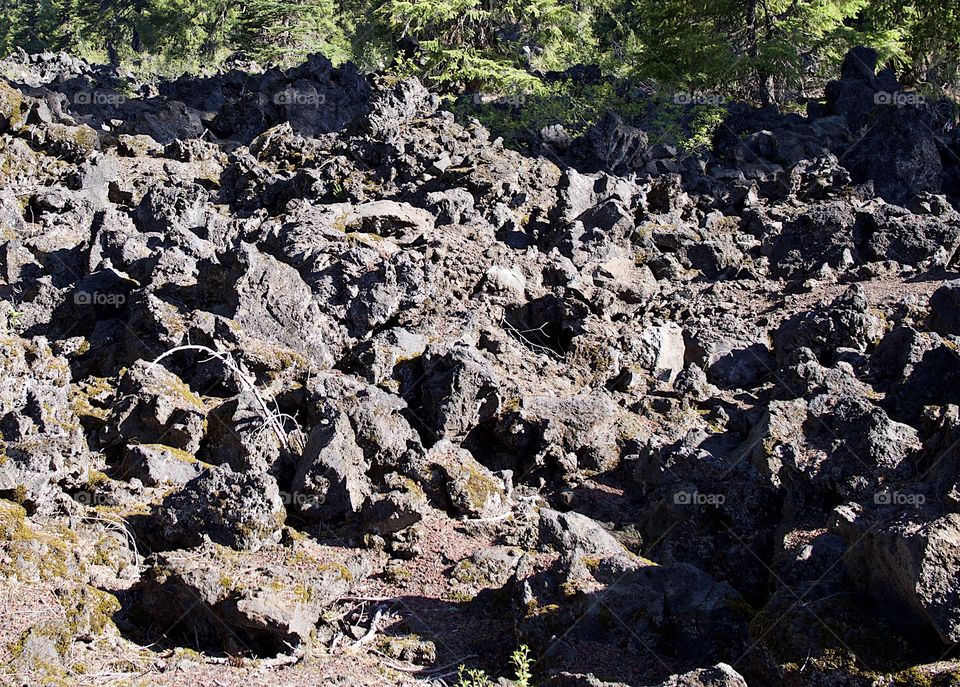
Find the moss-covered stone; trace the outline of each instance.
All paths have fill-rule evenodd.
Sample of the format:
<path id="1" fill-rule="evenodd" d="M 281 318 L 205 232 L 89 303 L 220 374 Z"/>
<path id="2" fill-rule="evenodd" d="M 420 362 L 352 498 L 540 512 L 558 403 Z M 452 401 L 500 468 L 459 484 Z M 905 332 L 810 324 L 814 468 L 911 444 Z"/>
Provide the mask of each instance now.
<path id="1" fill-rule="evenodd" d="M 24 118 L 24 109 L 23 98 L 20 92 L 18 91 L 5 81 L 0 80 L 0 132 L 11 130 L 15 130 L 22 125 Z"/>
<path id="2" fill-rule="evenodd" d="M 71 661 L 71 649 L 75 641 L 91 641 L 113 630 L 113 615 L 120 610 L 120 604 L 114 596 L 85 584 L 79 586 L 59 588 L 56 593 L 61 610 L 59 617 L 41 622 L 24 631 L 17 640 L 6 646 L 11 658 L 10 663 L 18 674 L 30 675 L 33 684 L 54 685 L 74 684 L 68 680 L 69 675 L 86 672 L 84 666 Z"/>
<path id="3" fill-rule="evenodd" d="M 35 580 L 61 580 L 69 576 L 71 570 L 75 569 L 78 563 L 72 549 L 77 537 L 70 529 L 63 525 L 40 528 L 28 522 L 24 508 L 18 504 L 7 500 L 0 500 L 0 548 L 4 553 L 5 562 L 0 565 L 0 575 L 28 581 Z"/>
<path id="4" fill-rule="evenodd" d="M 86 125 L 72 126 L 56 123 L 48 123 L 41 127 L 31 126 L 24 128 L 26 134 L 34 144 L 49 154 L 63 159 L 69 162 L 80 162 L 86 158 L 94 151 L 99 148 L 99 138 L 95 130 Z"/>

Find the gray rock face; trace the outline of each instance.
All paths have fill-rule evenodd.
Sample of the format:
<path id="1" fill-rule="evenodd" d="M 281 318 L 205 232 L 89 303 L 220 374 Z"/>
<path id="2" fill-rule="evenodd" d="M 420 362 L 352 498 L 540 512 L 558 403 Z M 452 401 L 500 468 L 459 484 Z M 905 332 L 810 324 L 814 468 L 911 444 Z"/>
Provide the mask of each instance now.
<path id="1" fill-rule="evenodd" d="M 161 550 L 198 546 L 206 536 L 214 542 L 237 550 L 256 551 L 265 545 L 278 542 L 285 515 L 283 504 L 275 479 L 267 475 L 252 473 L 235 473 L 229 467 L 223 466 L 205 472 L 189 482 L 180 490 L 165 498 L 150 520 L 147 538 L 154 541 Z"/>
<path id="2" fill-rule="evenodd" d="M 672 383 L 683 368 L 685 348 L 682 329 L 675 323 L 670 322 L 662 325 L 652 326 L 643 330 L 640 337 L 640 343 L 642 350 L 640 357 L 640 363 L 644 368 L 649 370 L 660 380 Z"/>
<path id="3" fill-rule="evenodd" d="M 713 667 L 700 669 L 670 678 L 656 687 L 747 687 L 747 683 L 743 677 L 730 666 L 724 663 L 720 663 Z"/>
<path id="4" fill-rule="evenodd" d="M 922 353 L 919 361 L 913 365 L 909 375 L 891 387 L 889 405 L 896 418 L 916 425 L 925 408 L 932 404 L 955 404 L 960 402 L 956 392 L 956 381 L 960 376 L 960 359 L 953 347 L 944 342 L 935 341 L 930 343 L 930 348 Z"/>
<path id="5" fill-rule="evenodd" d="M 906 613 L 918 622 L 931 625 L 945 642 L 955 642 L 960 635 L 960 596 L 954 582 L 960 560 L 960 515 L 953 513 L 931 520 L 915 520 L 916 514 L 904 513 L 875 520 L 868 515 L 843 506 L 836 513 L 836 527 L 851 546 L 845 560 L 848 572 L 864 592 L 873 595 L 879 603 L 896 605 L 889 611 Z"/>
<path id="6" fill-rule="evenodd" d="M 920 446 L 917 430 L 908 425 L 891 421 L 885 412 L 864 399 L 844 397 L 830 403 L 830 416 L 825 422 L 836 434 L 852 454 L 870 466 L 885 471 L 896 471 Z M 819 396 L 810 404 L 813 414 L 820 414 Z"/>
<path id="7" fill-rule="evenodd" d="M 756 385 L 768 376 L 776 365 L 766 343 L 758 340 L 760 336 L 749 331 L 727 331 L 711 327 L 709 328 L 691 328 L 684 332 L 685 346 L 685 362 L 695 364 L 706 371 L 708 381 L 726 388 L 749 388 Z"/>
<path id="8" fill-rule="evenodd" d="M 199 187 L 194 185 L 179 187 L 152 187 L 144 196 L 135 213 L 138 228 L 145 233 L 153 232 L 162 233 L 178 230 L 194 230 L 205 225 L 207 194 Z"/>
<path id="9" fill-rule="evenodd" d="M 394 236 L 415 235 L 424 231 L 434 223 L 434 216 L 425 210 L 407 204 L 386 200 L 377 200 L 346 209 L 341 221 L 344 231 L 356 231 L 384 236 Z"/>
<path id="10" fill-rule="evenodd" d="M 504 446 L 515 445 L 529 460 L 518 460 L 516 453 L 487 452 L 485 464 L 494 469 L 527 470 L 533 465 L 546 467 L 571 476 L 579 470 L 606 471 L 619 465 L 623 453 L 628 420 L 607 392 L 599 391 L 591 394 L 580 394 L 561 399 L 536 397 L 525 400 L 517 409 L 508 409 L 493 426 L 485 425 L 483 429 L 492 431 Z"/>
<path id="11" fill-rule="evenodd" d="M 206 440 L 199 455 L 202 460 L 219 465 L 227 465 L 237 472 L 267 472 L 275 468 L 284 454 L 284 449 L 274 432 L 267 430 L 264 425 L 264 412 L 259 402 L 248 389 L 233 398 L 225 401 L 210 411 L 208 418 L 208 431 Z"/>
<path id="12" fill-rule="evenodd" d="M 641 130 L 624 123 L 619 116 L 613 113 L 607 113 L 601 120 L 591 127 L 583 137 L 574 143 L 574 147 L 581 149 L 579 153 L 593 168 L 607 169 L 616 174 L 624 174 L 643 167 L 646 162 L 645 155 L 648 144 L 648 135 Z"/>
<path id="13" fill-rule="evenodd" d="M 333 418 L 315 428 L 308 439 L 296 474 L 291 485 L 300 514 L 310 520 L 332 521 L 342 520 L 358 513 L 367 497 L 372 493 L 372 486 L 365 473 L 369 466 L 357 441 L 349 420 L 343 413 L 337 413 Z"/>
<path id="14" fill-rule="evenodd" d="M 142 123 L 137 133 L 149 135 L 159 143 L 166 144 L 178 139 L 184 139 L 196 138 L 204 134 L 205 128 L 201 120 L 200 112 L 182 102 L 174 100 L 166 102 L 157 112 L 147 112 L 143 114 Z"/>
<path id="15" fill-rule="evenodd" d="M 870 343 L 879 341 L 882 331 L 882 322 L 868 310 L 867 303 L 861 288 L 853 287 L 831 303 L 830 308 L 803 313 L 786 321 L 773 336 L 778 355 L 782 357 L 801 347 L 809 348 L 823 360 L 830 360 L 841 347 L 864 351 Z"/>
<path id="16" fill-rule="evenodd" d="M 896 327 L 884 336 L 871 355 L 871 366 L 879 376 L 898 381 L 904 380 L 912 373 L 915 366 L 921 362 L 925 354 L 940 343 L 939 337 L 934 334 L 919 331 L 910 327 Z"/>
<path id="17" fill-rule="evenodd" d="M 845 56 L 841 70 L 841 79 L 827 84 L 827 112 L 844 116 L 852 132 L 859 133 L 867 123 L 870 115 L 877 104 L 875 95 L 882 87 L 896 92 L 900 88 L 889 72 L 884 72 L 879 79 L 876 70 L 878 55 L 875 49 L 861 46 L 852 50 Z"/>
<path id="18" fill-rule="evenodd" d="M 402 534 L 413 530 L 431 511 L 422 488 L 414 482 L 395 473 L 391 473 L 385 480 L 385 484 L 380 493 L 368 501 L 362 514 L 363 520 L 371 532 L 383 537 L 402 540 Z"/>
<path id="19" fill-rule="evenodd" d="M 960 283 L 951 282 L 937 289 L 930 298 L 930 322 L 932 330 L 945 335 L 960 335 Z"/>
<path id="20" fill-rule="evenodd" d="M 251 571 L 239 565 L 234 553 L 209 542 L 199 549 L 159 554 L 132 592 L 138 611 L 166 625 L 173 636 L 188 637 L 197 646 L 227 651 L 252 650 L 265 657 L 301 650 L 315 632 L 323 612 L 332 604 L 350 591 L 354 581 L 367 572 L 362 564 L 330 566 L 304 578 L 291 566 L 272 564 Z"/>
<path id="21" fill-rule="evenodd" d="M 885 106 L 871 116 L 870 127 L 861 139 L 853 145 L 843 161 L 855 182 L 872 181 L 878 195 L 891 203 L 905 204 L 920 192 L 938 193 L 942 190 L 944 172 L 931 125 L 933 121 L 928 112 L 918 107 L 904 108 Z"/>
<path id="22" fill-rule="evenodd" d="M 80 162 L 88 158 L 101 146 L 96 131 L 87 125 L 73 126 L 57 123 L 52 123 L 43 127 L 32 125 L 25 128 L 24 132 L 32 144 L 46 151 L 50 154 L 70 162 Z"/>
<path id="23" fill-rule="evenodd" d="M 862 213 L 858 218 L 853 230 L 865 258 L 869 260 L 893 260 L 905 265 L 924 267 L 946 266 L 953 258 L 960 243 L 960 215 L 950 209 L 940 216 L 930 215 L 914 215 L 894 206 L 888 206 L 869 213 Z"/>
<path id="24" fill-rule="evenodd" d="M 368 122 L 368 126 L 372 132 L 385 140 L 395 140 L 399 135 L 403 124 L 413 118 L 431 116 L 437 109 L 440 100 L 431 93 L 416 79 L 408 79 L 397 84 L 393 89 L 379 93 L 372 98 Z"/>
<path id="25" fill-rule="evenodd" d="M 665 681 L 650 687 L 748 687 L 743 677 L 727 664 L 721 663 L 713 667 L 694 670 L 684 674 L 672 676 Z M 551 677 L 544 687 L 626 687 L 627 683 L 611 682 L 601 680 L 591 675 L 584 675 L 564 673 Z"/>
<path id="26" fill-rule="evenodd" d="M 450 441 L 442 440 L 432 447 L 425 459 L 431 463 L 435 463 L 444 474 L 446 483 L 445 489 L 454 511 L 462 515 L 479 518 L 492 518 L 509 511 L 509 497 L 503 480 L 473 458 L 469 451 L 455 447 Z"/>
<path id="27" fill-rule="evenodd" d="M 758 471 L 776 486 L 780 487 L 785 477 L 782 471 L 795 472 L 790 478 L 795 477 L 796 465 L 801 462 L 803 426 L 807 419 L 807 402 L 801 398 L 790 401 L 772 401 L 760 421 L 753 429 L 746 442 L 745 451 Z"/>
<path id="28" fill-rule="evenodd" d="M 717 656 L 745 649 L 748 635 L 747 622 L 742 599 L 727 583 L 719 583 L 704 572 L 688 564 L 666 566 L 642 565 L 624 573 L 618 570 L 602 594 L 602 606 L 591 600 L 592 595 L 588 594 L 578 600 L 578 608 L 583 616 L 568 636 L 599 637 L 612 630 L 603 628 L 603 616 L 610 614 L 604 608 L 613 609 L 619 621 L 613 633 L 651 637 L 649 648 L 675 666 L 710 665 L 717 661 Z M 606 575 L 608 563 L 600 562 L 597 573 Z M 669 636 L 680 641 L 665 640 Z"/>
<path id="29" fill-rule="evenodd" d="M 499 394 L 500 384 L 494 366 L 477 351 L 461 345 L 448 348 L 428 349 L 424 354 L 424 369 L 428 371 L 420 392 L 421 404 L 425 411 L 425 419 L 431 430 L 441 437 L 461 438 L 482 419 L 489 417 L 500 403 Z"/>
<path id="30" fill-rule="evenodd" d="M 327 339 L 324 335 L 331 328 L 309 288 L 293 268 L 251 247 L 244 247 L 240 252 L 236 269 L 240 275 L 236 285 L 235 319 L 246 334 L 292 350 L 309 354 L 311 358 L 326 362 L 329 358 Z"/>
<path id="31" fill-rule="evenodd" d="M 787 278 L 795 278 L 808 275 L 824 264 L 838 270 L 853 260 L 854 240 L 854 227 L 856 220 L 854 209 L 844 200 L 808 204 L 795 216 L 783 219 L 766 217 L 759 211 L 752 220 L 762 231 L 762 251 L 770 260 L 772 273 Z"/>
<path id="32" fill-rule="evenodd" d="M 562 513 L 551 510 L 542 510 L 540 520 L 540 540 L 543 544 L 574 555 L 597 556 L 614 556 L 627 552 L 621 543 L 599 524 L 588 517 L 578 513 Z"/>
<path id="33" fill-rule="evenodd" d="M 137 444 L 129 447 L 119 467 L 120 473 L 123 477 L 129 479 L 136 478 L 148 486 L 156 486 L 167 485 L 182 486 L 200 474 L 204 467 L 193 455 L 181 450 L 160 444 Z"/>
<path id="34" fill-rule="evenodd" d="M 926 191 L 939 192 L 943 182 L 943 171 L 931 125 L 933 120 L 925 104 L 901 103 L 900 99 L 904 94 L 893 73 L 887 68 L 876 74 L 877 51 L 861 47 L 850 51 L 844 61 L 841 80 L 832 82 L 826 88 L 827 102 L 826 113 L 844 115 L 855 140 L 844 155 L 844 164 L 855 182 L 872 181 L 877 194 L 892 203 L 903 204 L 918 193 Z"/>
<path id="35" fill-rule="evenodd" d="M 598 679 L 592 674 L 585 675 L 562 672 L 556 675 L 552 676 L 546 684 L 546 687 L 628 687 L 627 683 L 617 682 L 610 682 Z"/>
<path id="36" fill-rule="evenodd" d="M 25 340 L 18 337 L 0 337 L 0 430 L 0 437 L 3 441 L 0 464 L 0 493 L 14 495 L 43 511 L 55 509 L 58 490 L 55 486 L 69 479 L 79 480 L 84 478 L 93 465 L 79 420 L 71 409 L 68 394 L 71 376 L 68 364 L 63 358 L 54 355 L 44 339 Z"/>
<path id="37" fill-rule="evenodd" d="M 126 443 L 162 444 L 194 454 L 198 452 L 205 428 L 206 409 L 202 400 L 182 381 L 175 375 L 159 365 L 152 366 L 140 361 L 121 378 L 118 390 L 118 401 L 114 406 L 108 425 L 108 437 L 115 441 Z"/>
<path id="38" fill-rule="evenodd" d="M 695 656 L 697 661 L 726 652 L 723 647 L 743 645 L 747 631 L 742 613 L 737 610 L 741 602 L 739 595 L 726 583 L 718 583 L 700 570 L 688 565 L 666 567 L 648 566 L 631 573 L 611 588 L 610 602 L 640 635 L 652 631 L 659 634 L 669 627 L 686 640 L 672 650 L 681 655 Z"/>

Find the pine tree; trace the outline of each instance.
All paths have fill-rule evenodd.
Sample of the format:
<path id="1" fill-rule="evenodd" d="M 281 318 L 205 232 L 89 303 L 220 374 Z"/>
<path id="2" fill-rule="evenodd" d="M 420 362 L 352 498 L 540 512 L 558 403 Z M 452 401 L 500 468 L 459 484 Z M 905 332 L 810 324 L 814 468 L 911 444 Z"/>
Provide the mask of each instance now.
<path id="1" fill-rule="evenodd" d="M 0 0 L 0 45 L 4 54 L 17 47 L 32 52 L 61 49 L 66 45 L 65 27 L 70 25 L 69 4 L 63 0 Z"/>
<path id="2" fill-rule="evenodd" d="M 578 63 L 600 63 L 608 75 L 643 77 L 688 90 L 719 90 L 728 95 L 766 101 L 817 95 L 849 47 L 860 42 L 874 46 L 915 84 L 930 84 L 947 90 L 960 88 L 960 4 L 937 0 L 239 0 L 0 0 L 0 54 L 21 47 L 29 51 L 67 49 L 88 56 L 108 56 L 113 63 L 131 58 L 174 63 L 186 68 L 211 66 L 236 49 L 258 60 L 290 65 L 317 51 L 338 62 L 351 58 L 370 71 L 391 67 L 398 74 L 417 74 L 439 91 L 486 90 L 508 93 L 537 91 L 542 85 L 534 73 Z"/>
<path id="3" fill-rule="evenodd" d="M 904 71 L 905 80 L 918 84 L 927 84 L 948 89 L 960 89 L 960 7 L 955 3 L 938 0 L 915 0 L 908 2 L 893 0 L 875 0 L 865 14 L 872 24 L 895 33 L 903 50 L 890 54 Z"/>
<path id="4" fill-rule="evenodd" d="M 573 46 L 590 44 L 589 29 L 571 5 L 560 0 L 495 1 L 489 0 L 381 0 L 373 14 L 396 44 L 410 38 L 418 44 L 419 52 L 415 63 L 407 66 L 438 88 L 453 90 L 464 88 L 530 89 L 539 84 L 530 71 L 534 67 L 550 68 L 564 65 L 577 51 Z"/>
<path id="5" fill-rule="evenodd" d="M 281 64 L 290 64 L 300 61 L 310 53 L 320 52 L 337 63 L 349 57 L 347 40 L 338 21 L 338 12 L 334 0 L 248 0 L 241 11 L 236 37 L 237 43 L 246 53 L 258 60 Z"/>
<path id="6" fill-rule="evenodd" d="M 122 55 L 129 50 L 135 36 L 139 36 L 139 30 L 143 22 L 142 0 L 78 0 L 77 13 L 82 35 L 99 50 L 103 50 L 112 64 L 119 64 Z"/>
<path id="7" fill-rule="evenodd" d="M 858 42 L 889 42 L 893 36 L 888 32 L 874 32 L 853 28 L 857 19 L 868 7 L 869 0 L 814 0 L 808 3 L 788 0 L 640 0 L 631 16 L 639 47 L 634 58 L 637 74 L 654 77 L 665 83 L 682 84 L 695 88 L 714 88 L 763 101 L 781 98 L 785 95 L 802 95 L 822 85 L 827 75 L 833 72 L 846 49 Z"/>

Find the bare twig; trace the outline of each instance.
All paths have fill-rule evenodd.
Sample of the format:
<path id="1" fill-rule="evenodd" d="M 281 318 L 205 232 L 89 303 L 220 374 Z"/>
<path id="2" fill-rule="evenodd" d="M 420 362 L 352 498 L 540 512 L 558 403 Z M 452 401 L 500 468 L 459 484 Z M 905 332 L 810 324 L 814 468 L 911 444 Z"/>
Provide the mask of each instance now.
<path id="1" fill-rule="evenodd" d="M 272 430 L 280 443 L 286 450 L 290 450 L 290 446 L 282 426 L 276 414 L 270 411 L 267 403 L 253 382 L 239 367 L 233 360 L 228 353 L 220 353 L 206 346 L 190 344 L 170 349 L 155 359 L 147 369 L 150 370 L 162 360 L 178 352 L 190 350 L 205 353 L 223 362 L 236 376 L 241 383 L 255 398 L 259 406 L 265 421 Z"/>
<path id="2" fill-rule="evenodd" d="M 502 521 L 513 515 L 512 509 L 508 509 L 506 512 L 493 516 L 478 518 L 464 518 L 460 521 L 465 522 L 478 523 Z"/>
<path id="3" fill-rule="evenodd" d="M 378 626 L 383 614 L 382 609 L 378 608 L 367 632 L 359 639 L 354 643 L 353 648 L 357 648 L 370 641 L 374 638 L 378 629 Z"/>
<path id="4" fill-rule="evenodd" d="M 385 661 L 383 662 L 391 668 L 402 672 L 415 673 L 423 673 L 427 675 L 436 675 L 455 666 L 459 666 L 465 661 L 471 658 L 475 658 L 476 654 L 468 654 L 454 661 L 444 665 L 431 668 L 427 668 L 423 666 L 417 666 L 413 664 L 403 665 L 385 654 L 372 648 L 369 653 L 375 654 Z"/>
<path id="5" fill-rule="evenodd" d="M 534 350 L 556 359 L 561 359 L 557 352 L 547 347 L 532 341 L 523 334 L 528 333 L 535 331 L 539 331 L 544 325 L 540 328 L 523 330 L 519 329 L 511 323 L 505 317 L 501 316 L 500 325 L 513 334 L 523 344 Z"/>
<path id="6" fill-rule="evenodd" d="M 98 515 L 92 516 L 84 516 L 82 521 L 103 523 L 109 529 L 123 535 L 134 555 L 134 562 L 137 569 L 142 571 L 143 565 L 143 559 L 139 551 L 135 537 L 131 527 L 122 517 L 118 516 L 114 519 Z"/>

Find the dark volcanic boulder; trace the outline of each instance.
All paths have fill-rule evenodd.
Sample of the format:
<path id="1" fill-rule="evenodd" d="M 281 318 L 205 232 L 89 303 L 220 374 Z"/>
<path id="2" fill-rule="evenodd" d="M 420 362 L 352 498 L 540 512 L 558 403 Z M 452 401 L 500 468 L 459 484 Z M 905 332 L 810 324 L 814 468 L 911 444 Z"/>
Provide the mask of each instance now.
<path id="1" fill-rule="evenodd" d="M 355 582 L 370 571 L 362 562 L 349 561 L 350 565 L 317 565 L 307 576 L 285 561 L 279 565 L 273 561 L 257 566 L 248 565 L 233 552 L 215 544 L 208 543 L 197 549 L 157 555 L 131 592 L 133 615 L 146 624 L 150 624 L 199 649 L 234 652 L 242 650 L 261 656 L 273 656 L 299 650 L 315 633 L 322 614 L 330 605 L 349 592 Z"/>
<path id="2" fill-rule="evenodd" d="M 775 223 L 761 214 L 751 217 L 751 230 L 761 234 L 761 252 L 769 258 L 771 273 L 778 277 L 793 279 L 807 276 L 824 265 L 834 269 L 840 269 L 849 265 L 855 259 L 853 229 L 855 221 L 855 211 L 847 201 L 831 201 L 806 205 L 799 214 L 785 221 Z"/>
<path id="3" fill-rule="evenodd" d="M 874 113 L 863 136 L 851 146 L 842 159 L 842 163 L 850 172 L 852 179 L 859 183 L 872 181 L 877 195 L 892 203 L 905 204 L 921 192 L 940 192 L 943 185 L 944 170 L 934 135 L 936 125 L 928 111 L 923 107 L 883 105 Z"/>
<path id="4" fill-rule="evenodd" d="M 424 420 L 428 423 L 429 429 L 439 437 L 461 437 L 481 419 L 488 418 L 501 403 L 501 385 L 494 366 L 478 351 L 462 344 L 446 348 L 428 348 L 424 355 L 424 367 L 428 372 L 420 390 Z"/>
<path id="5" fill-rule="evenodd" d="M 575 625 L 564 634 L 566 642 L 620 642 L 630 636 L 650 638 L 647 649 L 669 661 L 672 667 L 684 669 L 740 658 L 748 648 L 748 605 L 728 583 L 720 582 L 691 564 L 664 565 L 642 565 L 611 580 L 610 586 L 596 593 L 580 596 L 573 605 Z M 616 569 L 616 563 L 604 560 L 597 565 L 597 575 L 602 577 Z M 616 618 L 610 623 L 611 608 Z"/>
<path id="6" fill-rule="evenodd" d="M 789 353 L 803 347 L 813 350 L 821 360 L 830 360 L 836 356 L 838 348 L 850 348 L 864 352 L 869 345 L 878 342 L 883 332 L 883 323 L 869 308 L 862 286 L 855 285 L 839 296 L 828 306 L 800 313 L 786 320 L 778 329 L 773 337 L 778 359 L 783 360 Z"/>
<path id="7" fill-rule="evenodd" d="M 856 134 L 862 130 L 876 104 L 876 93 L 884 87 L 891 92 L 900 90 L 896 80 L 889 71 L 882 72 L 879 78 L 876 72 L 878 56 L 877 51 L 872 48 L 860 46 L 850 50 L 845 57 L 841 69 L 841 79 L 827 84 L 826 89 L 827 104 L 825 110 L 827 115 L 841 115 L 845 117 L 851 131 Z"/>
<path id="8" fill-rule="evenodd" d="M 162 444 L 191 453 L 198 451 L 206 426 L 206 410 L 203 402 L 183 381 L 160 365 L 153 366 L 140 360 L 121 378 L 119 386 L 119 401 L 114 406 L 108 425 L 107 439 L 119 443 Z"/>
<path id="9" fill-rule="evenodd" d="M 292 488 L 299 512 L 309 520 L 338 521 L 358 513 L 372 490 L 366 471 L 370 467 L 357 443 L 356 436 L 349 420 L 343 413 L 335 413 L 333 418 L 315 428 L 309 438 L 292 484 Z"/>
<path id="10" fill-rule="evenodd" d="M 649 687 L 747 687 L 747 683 L 741 675 L 729 665 L 724 663 L 720 663 L 713 667 L 697 669 L 684 674 L 672 675 L 664 681 Z M 547 682 L 543 683 L 543 687 L 628 687 L 627 683 L 605 681 L 597 678 L 592 674 L 583 675 L 563 672 L 551 677 Z"/>
<path id="11" fill-rule="evenodd" d="M 885 401 L 889 408 L 892 416 L 899 420 L 918 424 L 926 406 L 960 403 L 960 359 L 955 346 L 938 341 L 917 351 L 922 357 L 913 364 L 908 376 L 891 387 Z"/>
<path id="12" fill-rule="evenodd" d="M 836 511 L 836 529 L 844 536 L 850 547 L 844 561 L 849 573 L 859 587 L 885 606 L 888 613 L 898 614 L 901 621 L 928 624 L 935 629 L 944 643 L 956 643 L 960 638 L 960 590 L 955 583 L 960 570 L 960 514 L 953 513 L 937 518 L 929 518 L 929 513 L 905 512 L 898 514 L 858 512 L 856 508 L 845 506 Z"/>
<path id="13" fill-rule="evenodd" d="M 67 360 L 53 354 L 45 339 L 29 341 L 16 337 L 0 336 L 0 494 L 17 499 L 42 511 L 48 511 L 56 507 L 57 486 L 71 477 L 75 480 L 83 477 L 91 467 L 91 458 L 82 429 L 68 396 L 71 375 Z"/>
<path id="14" fill-rule="evenodd" d="M 905 265 L 921 267 L 946 266 L 953 258 L 960 243 L 960 215 L 952 211 L 945 212 L 940 216 L 928 214 L 915 214 L 895 206 L 884 206 L 869 212 L 859 212 L 854 230 L 858 247 L 867 261 L 893 260 Z"/>
<path id="15" fill-rule="evenodd" d="M 155 112 L 146 112 L 137 126 L 133 127 L 135 133 L 148 135 L 159 143 L 166 144 L 181 139 L 197 138 L 203 135 L 206 131 L 199 112 L 183 103 L 173 100 L 166 103 Z"/>
<path id="16" fill-rule="evenodd" d="M 587 171 L 605 170 L 617 174 L 624 174 L 642 169 L 646 162 L 645 155 L 649 140 L 648 135 L 642 130 L 624 123 L 618 115 L 612 112 L 608 112 L 582 136 L 574 141 L 572 152 L 583 164 Z"/>
<path id="17" fill-rule="evenodd" d="M 930 328 L 943 335 L 960 335 L 960 281 L 952 281 L 938 288 L 932 295 L 930 299 Z"/>
<path id="18" fill-rule="evenodd" d="M 237 550 L 256 551 L 265 545 L 278 542 L 285 517 L 284 506 L 275 480 L 270 475 L 251 473 L 244 474 L 233 472 L 228 466 L 221 466 L 205 472 L 185 485 L 182 489 L 167 496 L 146 525 L 145 540 L 151 542 L 158 551 L 197 546 L 207 537 L 214 542 Z"/>

